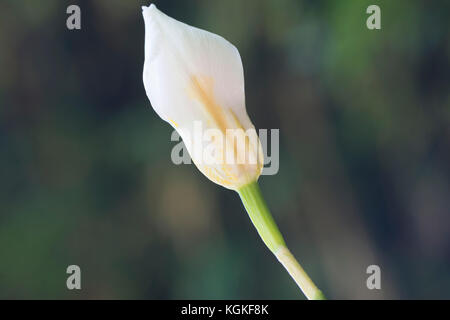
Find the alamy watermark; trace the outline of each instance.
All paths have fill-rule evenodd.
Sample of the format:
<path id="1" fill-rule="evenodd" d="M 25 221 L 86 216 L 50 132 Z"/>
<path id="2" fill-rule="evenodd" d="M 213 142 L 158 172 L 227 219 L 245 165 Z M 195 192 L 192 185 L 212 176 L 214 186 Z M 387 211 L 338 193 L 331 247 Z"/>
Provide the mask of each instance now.
<path id="1" fill-rule="evenodd" d="M 66 273 L 70 275 L 69 276 L 66 281 L 66 283 L 67 289 L 72 290 L 76 289 L 79 290 L 81 289 L 81 270 L 79 266 L 77 265 L 69 265 L 66 270 Z"/>
<path id="2" fill-rule="evenodd" d="M 171 135 L 171 141 L 179 142 L 173 146 L 171 153 L 171 160 L 176 165 L 192 163 L 189 151 L 193 154 L 196 164 L 217 165 L 225 164 L 229 165 L 242 164 L 250 164 L 263 163 L 263 168 L 262 175 L 274 175 L 278 173 L 279 169 L 279 129 L 259 129 L 257 134 L 255 129 L 227 129 L 225 134 L 220 130 L 215 128 L 211 128 L 203 130 L 201 121 L 194 121 L 191 137 L 183 135 L 185 141 L 182 141 L 179 133 L 175 129 Z M 270 145 L 269 142 L 269 131 L 270 133 Z M 263 159 L 260 159 L 261 154 L 261 150 Z"/>
<path id="3" fill-rule="evenodd" d="M 371 15 L 367 18 L 366 25 L 369 30 L 380 30 L 381 28 L 381 10 L 379 6 L 377 5 L 371 5 L 366 9 L 366 13 Z"/>
<path id="4" fill-rule="evenodd" d="M 70 15 L 66 18 L 66 25 L 69 30 L 80 30 L 81 28 L 81 10 L 79 6 L 77 5 L 69 5 L 66 10 L 66 13 Z"/>
<path id="5" fill-rule="evenodd" d="M 369 290 L 373 290 L 375 289 L 380 290 L 381 288 L 381 270 L 379 266 L 377 265 L 369 265 L 366 270 L 366 273 L 370 275 L 369 276 L 366 281 L 366 285 Z"/>

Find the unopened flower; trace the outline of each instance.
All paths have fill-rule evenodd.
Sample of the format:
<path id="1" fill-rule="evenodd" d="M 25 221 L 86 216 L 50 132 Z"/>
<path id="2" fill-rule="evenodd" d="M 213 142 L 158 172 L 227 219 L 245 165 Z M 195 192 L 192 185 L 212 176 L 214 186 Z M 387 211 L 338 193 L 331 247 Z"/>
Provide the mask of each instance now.
<path id="1" fill-rule="evenodd" d="M 173 126 L 181 136 L 193 161 L 204 175 L 214 182 L 227 188 L 236 190 L 241 187 L 257 180 L 261 173 L 263 165 L 262 147 L 255 129 L 246 112 L 245 101 L 243 68 L 239 52 L 230 42 L 215 34 L 187 25 L 172 18 L 159 11 L 154 4 L 142 8 L 145 24 L 145 58 L 143 79 L 148 98 L 158 115 Z M 193 139 L 195 127 L 203 129 L 205 139 Z"/>

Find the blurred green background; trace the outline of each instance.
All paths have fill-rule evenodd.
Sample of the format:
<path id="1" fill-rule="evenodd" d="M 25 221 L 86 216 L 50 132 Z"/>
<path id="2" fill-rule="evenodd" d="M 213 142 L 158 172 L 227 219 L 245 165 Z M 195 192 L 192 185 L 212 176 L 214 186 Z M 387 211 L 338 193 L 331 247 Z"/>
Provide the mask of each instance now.
<path id="1" fill-rule="evenodd" d="M 258 237 L 236 193 L 214 185 L 192 165 L 174 165 L 170 159 L 172 129 L 153 112 L 142 85 L 144 30 L 141 8 L 148 1 L 59 1 L 2 0 L 0 10 L 0 298 L 129 299 L 304 299 L 297 287 Z M 174 18 L 224 36 L 239 48 L 245 69 L 247 110 L 257 128 L 280 128 L 280 170 L 276 176 L 262 176 L 259 184 L 291 250 L 325 294 L 333 299 L 450 298 L 450 1 L 383 1 L 369 0 L 311 1 L 289 0 L 167 1 L 155 1 L 159 9 Z M 82 269 L 82 291 L 69 291 L 66 287 L 66 268 L 73 263 Z M 381 6 L 382 30 L 371 31 L 366 28 L 366 9 L 371 3 Z M 81 31 L 69 31 L 66 27 L 66 7 L 77 3 L 81 9 Z M 382 291 L 366 289 L 366 267 L 372 264 L 380 265 Z"/>

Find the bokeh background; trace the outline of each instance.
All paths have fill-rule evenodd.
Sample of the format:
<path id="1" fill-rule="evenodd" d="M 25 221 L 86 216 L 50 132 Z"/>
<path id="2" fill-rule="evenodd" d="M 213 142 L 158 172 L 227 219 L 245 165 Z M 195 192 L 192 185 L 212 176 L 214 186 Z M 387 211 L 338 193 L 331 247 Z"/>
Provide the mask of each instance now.
<path id="1" fill-rule="evenodd" d="M 258 237 L 236 193 L 214 185 L 192 165 L 174 165 L 170 159 L 172 129 L 153 112 L 142 85 L 144 30 L 141 8 L 147 1 L 118 1 L 4 0 L 0 2 L 0 298 L 129 299 L 303 299 L 294 283 Z M 224 36 L 239 48 L 245 69 L 247 110 L 257 128 L 280 128 L 280 169 L 278 175 L 261 177 L 260 185 L 291 250 L 330 299 L 413 299 L 450 298 L 450 21 L 450 1 L 372 1 L 358 0 L 322 1 L 281 0 L 175 1 L 154 1 L 161 10 L 174 18 Z M 366 9 L 371 3 L 381 6 L 382 30 L 372 32 L 366 28 Z M 66 268 L 73 263 L 82 269 L 82 291 L 66 290 Z M 366 267 L 372 264 L 381 266 L 383 290 L 366 289 Z M 66 27 L 66 7 L 77 3 L 81 9 L 81 31 L 69 31 Z"/>

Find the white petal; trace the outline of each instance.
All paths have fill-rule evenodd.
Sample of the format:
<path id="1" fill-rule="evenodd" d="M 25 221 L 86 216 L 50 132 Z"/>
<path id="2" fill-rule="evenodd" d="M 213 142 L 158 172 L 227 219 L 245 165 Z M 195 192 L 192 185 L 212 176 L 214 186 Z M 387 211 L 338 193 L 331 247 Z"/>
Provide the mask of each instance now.
<path id="1" fill-rule="evenodd" d="M 159 11 L 153 4 L 148 7 L 143 7 L 143 13 L 145 24 L 145 58 L 143 78 L 145 89 L 153 107 L 160 117 L 175 127 L 180 134 L 189 150 L 191 156 L 202 172 L 211 179 L 211 175 L 226 176 L 220 166 L 206 169 L 199 164 L 200 160 L 192 150 L 193 121 L 201 121 L 204 130 L 211 128 L 217 128 L 222 131 L 239 128 L 247 129 L 254 128 L 246 112 L 245 105 L 244 80 L 242 62 L 238 51 L 230 42 L 215 34 L 187 25 L 172 18 Z M 250 175 L 246 179 L 254 179 L 253 174 L 239 172 L 240 168 L 226 168 L 234 176 Z M 208 174 L 208 169 L 214 173 Z"/>

